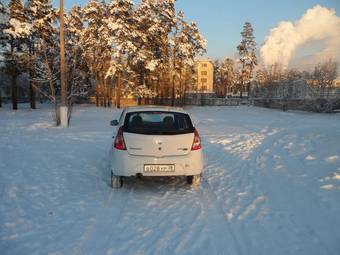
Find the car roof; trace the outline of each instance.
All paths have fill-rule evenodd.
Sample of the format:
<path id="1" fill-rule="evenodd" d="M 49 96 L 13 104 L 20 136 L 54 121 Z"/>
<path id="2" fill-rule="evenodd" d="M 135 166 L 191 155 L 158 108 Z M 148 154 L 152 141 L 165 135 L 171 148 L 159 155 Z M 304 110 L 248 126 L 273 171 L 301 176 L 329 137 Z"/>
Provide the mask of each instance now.
<path id="1" fill-rule="evenodd" d="M 126 107 L 125 109 L 127 113 L 129 112 L 133 112 L 150 111 L 157 111 L 174 112 L 183 113 L 187 114 L 187 112 L 182 108 L 178 107 L 162 106 L 158 106 L 150 105 L 148 106 L 140 106 Z"/>

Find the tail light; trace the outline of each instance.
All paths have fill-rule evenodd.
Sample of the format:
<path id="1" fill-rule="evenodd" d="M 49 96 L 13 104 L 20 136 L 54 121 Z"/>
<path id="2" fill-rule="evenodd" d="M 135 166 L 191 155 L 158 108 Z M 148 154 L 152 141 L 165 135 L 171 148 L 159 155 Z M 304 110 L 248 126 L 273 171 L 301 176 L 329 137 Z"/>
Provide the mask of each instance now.
<path id="1" fill-rule="evenodd" d="M 123 135 L 123 129 L 124 128 L 120 127 L 117 133 L 116 140 L 115 138 L 114 144 L 114 148 L 118 149 L 119 150 L 126 150 L 126 147 Z"/>
<path id="2" fill-rule="evenodd" d="M 202 148 L 201 145 L 201 141 L 197 130 L 195 127 L 194 134 L 194 138 L 191 150 L 194 151 L 194 150 L 198 150 Z"/>

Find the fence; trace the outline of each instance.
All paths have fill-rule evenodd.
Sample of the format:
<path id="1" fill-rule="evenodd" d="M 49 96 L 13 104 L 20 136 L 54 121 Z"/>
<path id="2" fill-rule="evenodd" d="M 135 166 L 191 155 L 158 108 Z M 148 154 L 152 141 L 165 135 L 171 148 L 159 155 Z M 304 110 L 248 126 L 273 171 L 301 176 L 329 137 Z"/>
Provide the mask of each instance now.
<path id="1" fill-rule="evenodd" d="M 289 110 L 298 110 L 316 112 L 325 112 L 330 113 L 340 109 L 340 99 L 330 99 L 319 98 L 315 99 L 253 99 L 252 101 L 254 106 L 264 107 L 269 108 L 280 109 L 284 111 Z"/>
<path id="2" fill-rule="evenodd" d="M 192 105 L 201 106 L 228 106 L 249 105 L 252 103 L 250 99 L 244 98 L 223 98 L 201 97 L 190 97 L 183 99 L 174 99 L 174 106 Z M 172 98 L 139 98 L 141 99 L 133 98 L 121 98 L 120 103 L 122 107 L 134 106 L 143 105 L 161 105 L 172 106 Z M 89 102 L 93 104 L 96 102 L 95 97 L 90 97 Z M 110 101 L 110 105 L 116 105 L 116 101 L 114 97 Z M 79 103 L 85 103 L 82 101 L 76 101 Z M 102 102 L 104 100 L 99 99 L 99 102 Z"/>

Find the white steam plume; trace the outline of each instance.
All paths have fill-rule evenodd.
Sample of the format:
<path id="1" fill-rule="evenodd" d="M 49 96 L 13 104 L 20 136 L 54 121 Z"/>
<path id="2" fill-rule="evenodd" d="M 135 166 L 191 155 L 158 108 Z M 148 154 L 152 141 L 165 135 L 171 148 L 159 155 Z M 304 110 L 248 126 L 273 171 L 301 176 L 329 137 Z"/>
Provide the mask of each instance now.
<path id="1" fill-rule="evenodd" d="M 285 67 L 287 67 L 297 47 L 310 42 L 317 41 L 323 41 L 325 48 L 313 57 L 313 61 L 319 61 L 331 58 L 334 60 L 339 60 L 340 56 L 340 17 L 336 16 L 335 10 L 326 8 L 318 5 L 310 9 L 297 21 L 295 23 L 287 21 L 280 22 L 278 26 L 272 29 L 266 39 L 264 44 L 261 48 L 261 56 L 265 65 L 268 66 L 278 63 Z"/>

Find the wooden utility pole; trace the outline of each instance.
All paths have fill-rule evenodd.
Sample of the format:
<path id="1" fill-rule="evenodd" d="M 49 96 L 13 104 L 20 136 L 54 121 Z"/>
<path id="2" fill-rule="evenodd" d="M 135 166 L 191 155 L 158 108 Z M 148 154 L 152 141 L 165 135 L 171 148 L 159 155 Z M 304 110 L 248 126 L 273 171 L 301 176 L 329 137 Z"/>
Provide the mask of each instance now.
<path id="1" fill-rule="evenodd" d="M 61 77 L 60 75 L 61 83 L 61 99 L 60 116 L 61 126 L 64 127 L 68 127 L 68 119 L 67 98 L 66 88 L 65 61 L 65 46 L 64 29 L 64 25 L 63 4 L 63 0 L 60 0 L 60 69 Z"/>

